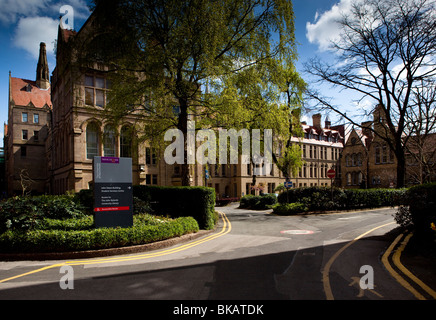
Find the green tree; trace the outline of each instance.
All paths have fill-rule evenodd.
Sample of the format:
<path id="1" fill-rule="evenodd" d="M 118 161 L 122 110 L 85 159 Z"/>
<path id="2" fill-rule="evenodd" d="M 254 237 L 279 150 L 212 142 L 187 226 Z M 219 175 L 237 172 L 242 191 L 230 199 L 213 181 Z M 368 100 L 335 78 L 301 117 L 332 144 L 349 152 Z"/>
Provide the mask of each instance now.
<path id="1" fill-rule="evenodd" d="M 106 108 L 107 116 L 117 119 L 134 114 L 137 119 L 141 119 L 138 131 L 142 138 L 156 145 L 162 145 L 164 133 L 170 128 L 178 128 L 185 135 L 184 162 L 182 166 L 182 185 L 189 185 L 190 168 L 187 162 L 186 140 L 189 120 L 196 120 L 196 129 L 213 128 L 271 128 L 276 139 L 285 141 L 289 138 L 291 116 L 290 101 L 284 102 L 284 96 L 294 82 L 289 73 L 301 81 L 293 66 L 296 56 L 292 2 L 287 0 L 225 0 L 221 1 L 201 0 L 150 0 L 136 1 L 118 0 L 102 1 L 94 0 L 95 10 L 91 17 L 93 30 L 83 41 L 82 59 L 101 60 L 108 68 L 112 84 L 110 101 Z"/>

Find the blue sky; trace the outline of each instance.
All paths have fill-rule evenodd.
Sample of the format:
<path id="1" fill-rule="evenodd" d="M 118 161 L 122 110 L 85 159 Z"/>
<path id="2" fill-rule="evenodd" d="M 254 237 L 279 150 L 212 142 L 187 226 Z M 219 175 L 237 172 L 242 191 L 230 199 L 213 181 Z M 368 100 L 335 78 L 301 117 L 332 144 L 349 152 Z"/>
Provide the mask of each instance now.
<path id="1" fill-rule="evenodd" d="M 70 5 L 74 10 L 74 28 L 78 31 L 90 13 L 87 7 L 87 0 L 0 0 L 0 125 L 7 123 L 8 109 L 8 76 L 10 70 L 13 77 L 35 80 L 35 76 L 40 42 L 46 42 L 50 74 L 55 66 L 55 59 L 53 51 L 54 41 L 57 35 L 57 28 L 59 20 L 61 6 Z M 338 34 L 334 21 L 340 10 L 346 11 L 351 0 L 293 0 L 295 17 L 296 35 L 298 46 L 299 59 L 297 63 L 297 68 L 301 73 L 303 69 L 302 64 L 316 55 L 323 59 L 331 59 L 333 54 L 327 50 L 328 42 Z M 347 103 L 343 93 L 335 93 L 336 98 L 340 96 L 345 109 Z M 0 127 L 0 147 L 3 143 L 3 127 Z M 332 113 L 330 117 L 333 123 L 338 121 Z M 307 122 L 311 124 L 310 114 Z"/>

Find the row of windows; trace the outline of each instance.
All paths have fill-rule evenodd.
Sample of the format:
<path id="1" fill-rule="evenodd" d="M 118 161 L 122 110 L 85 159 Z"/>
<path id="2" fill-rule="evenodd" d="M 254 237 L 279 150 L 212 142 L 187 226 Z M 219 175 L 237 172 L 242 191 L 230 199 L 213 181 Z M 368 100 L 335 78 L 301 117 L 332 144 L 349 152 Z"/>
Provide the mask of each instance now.
<path id="1" fill-rule="evenodd" d="M 331 167 L 327 164 L 322 164 L 318 167 L 318 163 L 312 163 L 308 164 L 304 164 L 302 168 L 299 172 L 299 177 L 302 178 L 318 178 L 318 174 L 320 178 L 327 178 L 327 172 L 329 169 Z"/>
<path id="2" fill-rule="evenodd" d="M 326 136 L 327 135 L 321 135 L 309 133 L 305 133 L 304 136 L 304 138 L 309 139 L 314 139 L 320 141 L 326 141 L 336 143 L 338 142 L 338 136 L 334 135 L 330 135 Z"/>
<path id="3" fill-rule="evenodd" d="M 320 146 L 319 148 L 316 146 L 308 145 L 304 145 L 303 143 L 302 148 L 303 158 L 316 159 L 320 159 L 327 160 L 328 156 L 327 147 Z M 330 159 L 333 160 L 338 160 L 340 151 L 339 148 L 330 148 L 331 150 L 330 155 Z"/>
<path id="4" fill-rule="evenodd" d="M 28 112 L 22 112 L 21 116 L 23 124 L 24 123 L 28 123 L 29 121 L 29 116 Z M 33 123 L 35 124 L 39 124 L 39 115 L 38 113 L 34 113 L 33 116 Z"/>
<path id="5" fill-rule="evenodd" d="M 346 165 L 347 167 L 352 166 L 362 166 L 362 154 L 360 153 L 356 153 L 358 154 L 346 155 Z"/>
<path id="6" fill-rule="evenodd" d="M 103 156 L 113 157 L 117 156 L 117 140 L 118 135 L 115 129 L 111 125 L 106 125 L 102 137 L 100 133 L 100 127 L 97 123 L 91 122 L 86 126 L 86 158 L 91 160 L 95 156 L 100 156 L 101 140 L 103 140 Z M 133 146 L 132 131 L 129 126 L 122 126 L 119 136 L 119 157 L 132 157 Z"/>
<path id="7" fill-rule="evenodd" d="M 22 130 L 22 140 L 28 140 L 29 138 L 29 134 L 28 130 Z M 39 141 L 39 131 L 33 131 L 33 135 L 34 141 Z"/>

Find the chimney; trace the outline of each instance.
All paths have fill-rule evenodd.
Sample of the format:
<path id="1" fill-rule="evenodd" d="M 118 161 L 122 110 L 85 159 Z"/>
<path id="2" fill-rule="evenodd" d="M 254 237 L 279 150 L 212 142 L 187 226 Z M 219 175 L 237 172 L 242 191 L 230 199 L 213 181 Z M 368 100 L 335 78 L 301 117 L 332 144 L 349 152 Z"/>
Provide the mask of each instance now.
<path id="1" fill-rule="evenodd" d="M 328 116 L 327 116 L 325 120 L 325 127 L 326 129 L 330 129 L 331 125 L 331 122 Z"/>
<path id="2" fill-rule="evenodd" d="M 361 124 L 363 136 L 364 135 L 371 138 L 373 137 L 373 133 L 371 129 L 372 127 L 372 121 L 366 121 Z"/>
<path id="3" fill-rule="evenodd" d="M 321 114 L 316 114 L 312 116 L 313 122 L 313 127 L 318 128 L 316 129 L 321 129 Z"/>
<path id="4" fill-rule="evenodd" d="M 49 71 L 46 52 L 46 45 L 43 41 L 40 44 L 40 49 L 39 56 L 36 73 L 36 85 L 41 89 L 47 89 L 50 87 L 49 76 Z"/>

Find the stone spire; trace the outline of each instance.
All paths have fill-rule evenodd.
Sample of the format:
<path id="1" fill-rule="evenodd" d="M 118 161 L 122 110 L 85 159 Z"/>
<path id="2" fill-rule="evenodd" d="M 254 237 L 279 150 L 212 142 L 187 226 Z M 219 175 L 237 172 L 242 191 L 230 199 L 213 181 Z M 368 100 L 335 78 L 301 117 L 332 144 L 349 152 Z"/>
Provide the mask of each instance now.
<path id="1" fill-rule="evenodd" d="M 47 60 L 46 49 L 46 45 L 43 41 L 40 44 L 40 50 L 36 73 L 36 85 L 41 89 L 48 89 L 50 86 L 49 73 L 49 69 Z"/>

